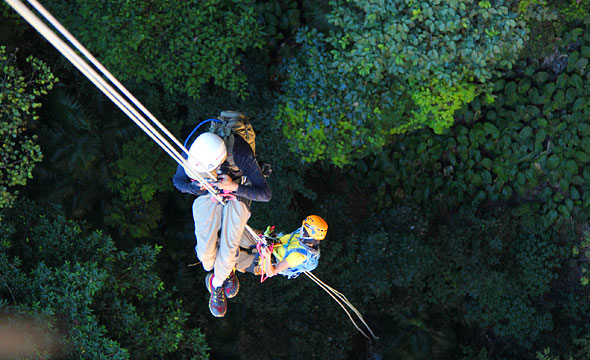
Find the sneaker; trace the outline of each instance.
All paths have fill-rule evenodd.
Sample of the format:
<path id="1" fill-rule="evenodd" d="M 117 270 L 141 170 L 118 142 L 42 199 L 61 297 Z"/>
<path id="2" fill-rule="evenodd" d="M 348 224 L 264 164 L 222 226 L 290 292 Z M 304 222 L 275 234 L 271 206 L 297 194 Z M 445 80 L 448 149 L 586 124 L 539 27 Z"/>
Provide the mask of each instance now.
<path id="1" fill-rule="evenodd" d="M 225 315 L 227 308 L 227 302 L 223 285 L 217 288 L 213 287 L 212 283 L 213 277 L 213 273 L 208 273 L 205 279 L 207 288 L 211 295 L 209 301 L 209 309 L 213 316 L 218 317 L 222 317 Z"/>
<path id="2" fill-rule="evenodd" d="M 223 288 L 226 296 L 229 299 L 233 298 L 238 294 L 240 285 L 234 269 L 230 274 L 223 284 Z"/>

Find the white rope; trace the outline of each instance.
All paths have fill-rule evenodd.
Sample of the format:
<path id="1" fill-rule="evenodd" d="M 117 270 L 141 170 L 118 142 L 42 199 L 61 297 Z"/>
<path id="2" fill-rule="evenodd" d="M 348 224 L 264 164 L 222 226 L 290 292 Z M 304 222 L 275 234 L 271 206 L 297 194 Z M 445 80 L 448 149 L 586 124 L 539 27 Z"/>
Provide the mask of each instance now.
<path id="1" fill-rule="evenodd" d="M 363 316 L 362 315 L 350 302 L 346 297 L 346 296 L 341 293 L 328 285 L 324 283 L 312 273 L 310 272 L 305 272 L 308 277 L 313 278 L 319 282 L 320 282 L 328 289 L 337 296 L 346 304 L 349 306 L 371 333 L 371 334 L 375 339 L 376 337 L 370 328 L 364 320 Z"/>
<path id="2" fill-rule="evenodd" d="M 218 202 L 225 203 L 223 199 L 208 182 L 206 182 L 181 154 L 126 100 L 77 54 L 28 8 L 19 0 L 6 0 L 9 5 L 16 11 L 79 70 L 116 105 L 178 163 L 182 166 L 190 177 L 195 179 L 211 193 Z M 106 76 L 110 79 L 117 88 L 125 94 L 149 116 L 154 122 L 184 153 L 188 154 L 188 151 L 165 127 L 122 86 L 77 40 L 45 9 L 36 0 L 28 0 L 34 7 L 71 42 Z"/>
<path id="3" fill-rule="evenodd" d="M 158 121 L 156 117 L 135 98 L 132 93 L 127 90 L 117 79 L 80 43 L 77 40 L 66 28 L 61 25 L 58 20 L 53 17 L 51 13 L 44 8 L 37 0 L 26 0 L 38 11 L 42 14 L 45 19 L 49 22 L 77 49 L 119 89 L 126 97 L 132 101 L 134 105 L 138 108 L 172 140 L 174 141 L 176 145 L 186 153 L 188 153 L 182 144 Z"/>
<path id="4" fill-rule="evenodd" d="M 109 85 L 79 56 L 62 40 L 33 13 L 23 4 L 18 0 L 5 0 L 22 16 L 44 37 L 91 81 L 96 86 L 127 115 L 147 133 L 153 138 L 155 133 L 155 129 L 151 128 L 149 124 L 145 125 L 140 116 L 125 100 L 120 98 L 114 89 Z M 162 144 L 160 139 L 156 138 L 157 143 L 170 153 L 169 148 L 166 144 Z M 169 154 L 174 158 L 176 158 L 175 154 Z"/>
<path id="5" fill-rule="evenodd" d="M 338 304 L 344 310 L 355 327 L 360 333 L 370 341 L 372 340 L 358 327 L 358 326 L 346 308 L 330 291 L 323 287 L 322 283 L 318 282 L 315 278 L 310 277 L 313 281 L 328 293 Z"/>
<path id="6" fill-rule="evenodd" d="M 319 286 L 331 296 L 346 313 L 353 324 L 358 331 L 366 338 L 371 342 L 371 338 L 363 331 L 358 326 L 349 312 L 345 307 L 343 303 L 349 307 L 358 317 L 362 323 L 363 323 L 370 333 L 373 339 L 378 340 L 378 337 L 376 337 L 371 328 L 368 326 L 363 317 L 360 313 L 348 300 L 345 296 L 336 290 L 326 284 L 310 272 L 304 270 L 304 274 L 306 275 Z"/>

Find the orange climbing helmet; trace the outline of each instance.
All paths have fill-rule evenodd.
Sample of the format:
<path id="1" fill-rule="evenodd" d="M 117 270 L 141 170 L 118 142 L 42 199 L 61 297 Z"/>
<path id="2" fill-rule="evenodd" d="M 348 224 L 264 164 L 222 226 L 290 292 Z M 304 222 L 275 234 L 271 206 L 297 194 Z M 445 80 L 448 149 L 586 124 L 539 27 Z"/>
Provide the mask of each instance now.
<path id="1" fill-rule="evenodd" d="M 327 222 L 321 217 L 317 215 L 309 215 L 302 223 L 302 227 L 307 233 L 310 237 L 316 240 L 322 240 L 326 237 L 328 226 Z"/>

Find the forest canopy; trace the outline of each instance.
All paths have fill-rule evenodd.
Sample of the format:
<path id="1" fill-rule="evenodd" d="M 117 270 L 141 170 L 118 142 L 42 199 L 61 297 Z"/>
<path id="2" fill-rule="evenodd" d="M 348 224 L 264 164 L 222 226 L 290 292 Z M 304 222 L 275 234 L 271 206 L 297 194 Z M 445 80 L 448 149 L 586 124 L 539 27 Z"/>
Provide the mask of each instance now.
<path id="1" fill-rule="evenodd" d="M 590 358 L 589 294 L 590 224 L 590 0 L 441 0 L 266 1 L 244 0 L 172 1 L 119 0 L 106 2 L 46 0 L 42 3 L 182 142 L 199 123 L 229 109 L 247 114 L 256 132 L 257 162 L 272 164 L 272 174 L 267 180 L 274 194 L 270 203 L 253 203 L 249 225 L 260 230 L 271 224 L 284 233 L 298 228 L 306 215 L 319 214 L 330 224 L 315 275 L 345 295 L 359 309 L 379 339 L 370 343 L 352 325 L 346 315 L 324 291 L 304 276 L 291 280 L 277 276 L 261 284 L 257 276 L 238 274 L 242 288 L 223 319 L 212 318 L 207 307 L 208 293 L 194 252 L 195 240 L 191 203 L 195 197 L 175 191 L 171 181 L 176 164 L 3 1 L 0 5 L 0 333 L 34 325 L 22 342 L 27 353 L 11 353 L 0 345 L 0 357 L 70 359 L 511 359 L 562 360 Z"/>

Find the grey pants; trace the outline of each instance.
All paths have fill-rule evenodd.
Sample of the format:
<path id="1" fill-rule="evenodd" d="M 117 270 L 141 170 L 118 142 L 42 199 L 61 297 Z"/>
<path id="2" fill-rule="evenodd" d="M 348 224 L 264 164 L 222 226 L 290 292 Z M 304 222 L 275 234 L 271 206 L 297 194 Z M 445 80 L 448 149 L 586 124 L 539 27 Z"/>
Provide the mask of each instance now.
<path id="1" fill-rule="evenodd" d="M 259 271 L 255 270 L 258 263 L 259 255 L 258 253 L 254 253 L 242 250 L 240 249 L 236 264 L 236 270 L 237 270 L 243 273 L 246 272 L 250 272 L 258 275 Z M 248 231 L 244 231 L 241 240 L 239 244 L 241 248 L 247 249 L 251 249 L 251 247 L 256 245 L 256 241 Z"/>
<path id="2" fill-rule="evenodd" d="M 241 238 L 250 215 L 250 211 L 243 202 L 236 200 L 229 200 L 225 206 L 216 201 L 211 201 L 212 195 L 206 194 L 196 198 L 192 207 L 195 226 L 195 234 L 197 241 L 195 249 L 198 258 L 206 271 L 214 270 L 214 276 L 218 279 L 226 279 L 234 268 Z"/>

